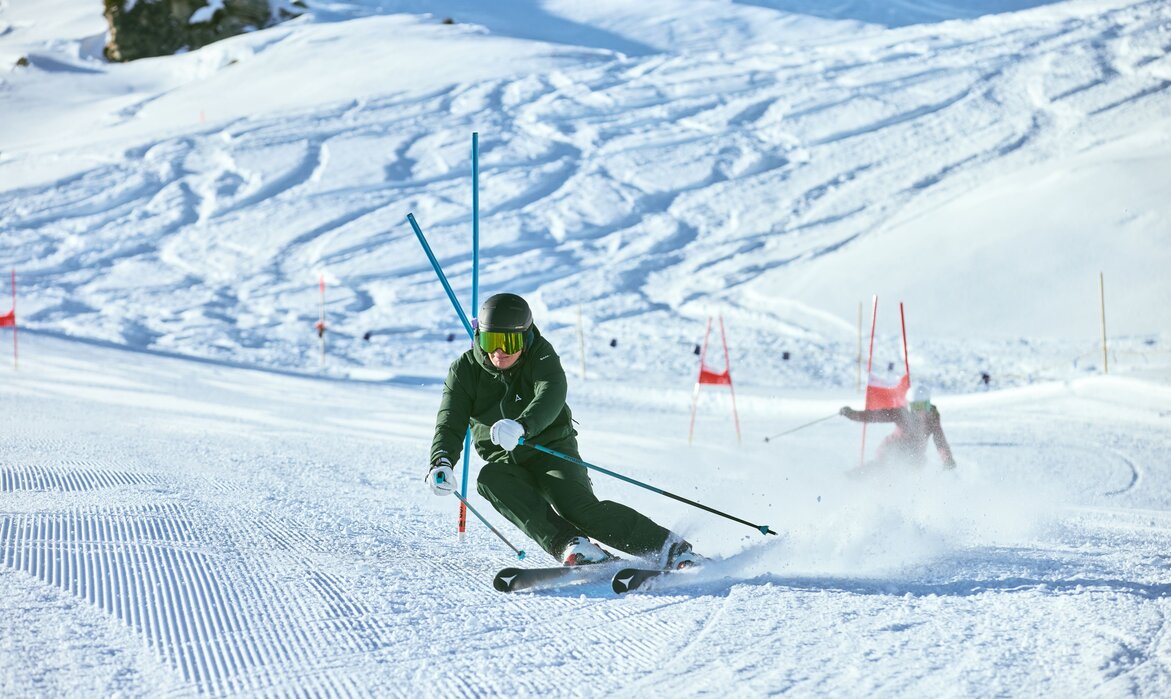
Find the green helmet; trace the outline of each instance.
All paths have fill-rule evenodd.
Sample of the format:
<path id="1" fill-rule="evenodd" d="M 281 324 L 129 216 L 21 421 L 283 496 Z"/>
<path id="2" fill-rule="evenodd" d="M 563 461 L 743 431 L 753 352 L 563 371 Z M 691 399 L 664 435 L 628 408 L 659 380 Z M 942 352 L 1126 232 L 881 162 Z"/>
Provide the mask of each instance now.
<path id="1" fill-rule="evenodd" d="M 478 329 L 489 332 L 526 332 L 532 327 L 532 315 L 528 305 L 522 297 L 509 293 L 502 293 L 491 296 L 482 304 L 478 318 Z"/>

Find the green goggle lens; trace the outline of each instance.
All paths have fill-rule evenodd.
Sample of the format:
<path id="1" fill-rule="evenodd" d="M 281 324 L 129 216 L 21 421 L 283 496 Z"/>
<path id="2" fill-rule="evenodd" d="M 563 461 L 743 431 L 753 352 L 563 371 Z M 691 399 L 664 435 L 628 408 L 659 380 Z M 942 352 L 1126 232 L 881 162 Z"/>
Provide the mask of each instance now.
<path id="1" fill-rule="evenodd" d="M 505 354 L 513 354 L 522 350 L 524 346 L 524 333 L 518 332 L 507 332 L 479 331 L 479 342 L 481 349 L 490 354 L 501 348 Z"/>
<path id="2" fill-rule="evenodd" d="M 911 409 L 918 411 L 925 411 L 929 409 L 930 405 L 930 401 L 919 401 L 917 402 L 911 402 L 910 405 Z"/>

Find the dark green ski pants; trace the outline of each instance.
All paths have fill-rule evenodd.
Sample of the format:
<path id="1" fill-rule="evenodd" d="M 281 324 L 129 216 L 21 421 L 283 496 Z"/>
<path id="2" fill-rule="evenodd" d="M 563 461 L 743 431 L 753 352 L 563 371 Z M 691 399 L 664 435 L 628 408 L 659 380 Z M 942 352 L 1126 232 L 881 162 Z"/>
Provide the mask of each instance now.
<path id="1" fill-rule="evenodd" d="M 554 557 L 559 558 L 562 549 L 572 537 L 582 535 L 590 537 L 608 546 L 639 557 L 657 557 L 671 533 L 631 508 L 613 501 L 599 501 L 593 492 L 586 468 L 540 452 L 527 454 L 524 463 L 497 462 L 485 464 L 479 473 L 477 490 L 493 507 Z M 570 456 L 579 457 L 575 449 L 559 449 Z"/>

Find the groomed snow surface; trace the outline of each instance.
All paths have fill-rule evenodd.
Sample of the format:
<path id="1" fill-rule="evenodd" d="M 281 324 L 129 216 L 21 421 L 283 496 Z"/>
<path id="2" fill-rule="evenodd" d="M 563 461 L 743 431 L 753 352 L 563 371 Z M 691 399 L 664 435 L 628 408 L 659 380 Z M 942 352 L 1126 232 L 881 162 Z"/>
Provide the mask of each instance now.
<path id="1" fill-rule="evenodd" d="M 640 690 L 658 695 L 981 696 L 1159 696 L 1171 686 L 1167 567 L 1171 539 L 1170 392 L 1164 384 L 1107 376 L 939 400 L 960 467 L 855 480 L 843 474 L 857 455 L 858 426 L 841 418 L 766 444 L 761 436 L 814 419 L 857 397 L 846 393 L 807 400 L 741 394 L 743 445 L 737 448 L 726 402 L 707 402 L 694 447 L 687 446 L 688 390 L 631 384 L 578 384 L 571 391 L 585 458 L 780 531 L 773 538 L 611 479 L 594 477 L 600 495 L 633 504 L 686 536 L 715 561 L 700 572 L 618 599 L 604 582 L 533 593 L 498 594 L 490 585 L 494 572 L 517 559 L 474 519 L 463 544 L 455 540 L 456 500 L 433 497 L 421 482 L 438 387 L 322 380 L 130 352 L 25 334 L 22 368 L 4 381 L 5 458 L 0 469 L 0 652 L 4 695 L 190 694 L 475 696 L 608 695 Z M 531 565 L 551 562 L 477 498 L 497 527 L 531 553 Z"/>
<path id="2" fill-rule="evenodd" d="M 1171 370 L 1171 4 L 1161 0 L 939 0 L 931 3 L 799 0 L 498 0 L 316 2 L 302 18 L 180 55 L 112 66 L 100 58 L 106 25 L 94 0 L 0 0 L 0 299 L 17 270 L 20 368 L 6 369 L 11 329 L 0 330 L 0 696 L 612 696 L 634 692 L 670 696 L 1170 696 Z M 594 487 L 686 536 L 711 563 L 618 598 L 605 582 L 505 595 L 491 589 L 492 575 L 517 557 L 472 516 L 464 542 L 455 538 L 456 500 L 434 497 L 422 482 L 444 374 L 467 340 L 405 217 L 414 212 L 463 304 L 471 306 L 472 132 L 479 133 L 481 293 L 524 293 L 566 367 L 585 460 L 781 532 L 775 538 L 597 473 Z M 834 415 L 843 404 L 859 408 L 859 324 L 879 294 L 876 373 L 899 373 L 898 301 L 906 302 L 912 380 L 932 386 L 959 468 L 945 473 L 933 452 L 925 468 L 852 479 L 862 428 Z M 697 354 L 709 317 L 726 325 L 741 440 L 726 387 L 704 386 L 691 445 L 688 430 Z M 472 502 L 538 566 L 552 561 L 473 493 Z M 1101 352 L 1100 279 L 1105 279 L 1110 373 Z M 313 331 L 325 278 L 326 360 Z M 724 368 L 717 324 L 708 364 Z M 868 453 L 890 431 L 871 426 Z"/>

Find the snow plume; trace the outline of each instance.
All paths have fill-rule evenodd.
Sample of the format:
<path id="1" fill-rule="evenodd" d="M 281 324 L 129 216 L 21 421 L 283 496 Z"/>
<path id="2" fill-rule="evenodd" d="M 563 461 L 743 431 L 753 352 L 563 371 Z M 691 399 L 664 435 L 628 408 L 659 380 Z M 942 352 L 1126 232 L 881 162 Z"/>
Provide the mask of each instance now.
<path id="1" fill-rule="evenodd" d="M 785 574 L 847 576 L 886 576 L 915 571 L 962 550 L 1016 545 L 1035 536 L 1052 517 L 1058 499 L 1039 500 L 1036 493 L 1010 483 L 989 481 L 973 464 L 964 463 L 954 472 L 911 469 L 856 478 L 837 472 L 794 485 L 786 499 L 793 501 L 777 527 L 785 533 L 783 539 L 754 555 L 747 567 L 757 574 Z"/>

